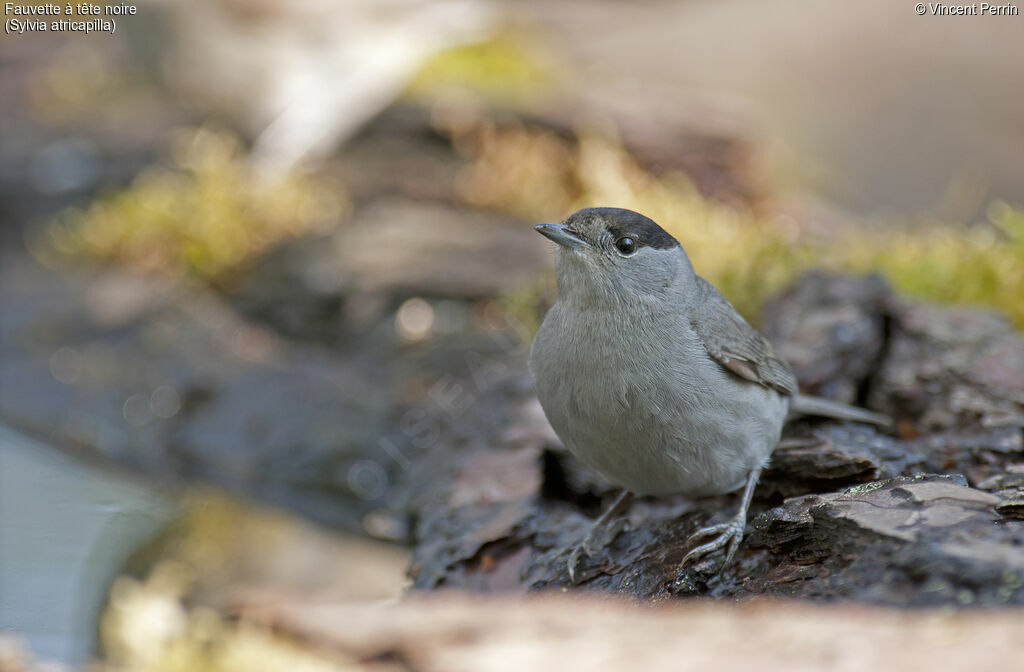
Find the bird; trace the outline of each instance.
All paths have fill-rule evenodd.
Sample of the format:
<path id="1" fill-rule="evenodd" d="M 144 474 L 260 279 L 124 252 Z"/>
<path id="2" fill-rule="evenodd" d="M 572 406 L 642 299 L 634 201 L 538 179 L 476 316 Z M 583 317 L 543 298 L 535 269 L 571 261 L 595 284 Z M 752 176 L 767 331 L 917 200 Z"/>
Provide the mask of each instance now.
<path id="1" fill-rule="evenodd" d="M 559 224 L 539 224 L 533 228 L 556 244 L 556 301 L 546 314 L 530 347 L 529 366 L 537 397 L 552 428 L 569 451 L 623 492 L 595 522 L 570 555 L 568 571 L 571 582 L 581 554 L 592 554 L 605 526 L 633 496 L 685 495 L 698 498 L 744 490 L 737 513 L 727 522 L 698 529 L 686 542 L 712 539 L 689 550 L 681 566 L 724 548 L 726 553 L 718 571 L 728 565 L 742 541 L 751 500 L 760 475 L 779 441 L 784 423 L 793 414 L 807 414 L 881 425 L 890 424 L 887 416 L 840 403 L 799 393 L 796 376 L 767 339 L 749 324 L 711 283 L 696 273 L 681 243 L 650 218 L 625 208 L 597 207 L 578 210 Z"/>

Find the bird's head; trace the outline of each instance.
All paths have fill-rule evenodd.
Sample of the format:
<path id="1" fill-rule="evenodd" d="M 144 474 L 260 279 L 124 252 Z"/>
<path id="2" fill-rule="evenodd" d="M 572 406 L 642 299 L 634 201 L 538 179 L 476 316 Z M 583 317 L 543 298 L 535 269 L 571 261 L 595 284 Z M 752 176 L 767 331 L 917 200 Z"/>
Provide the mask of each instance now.
<path id="1" fill-rule="evenodd" d="M 664 296 L 671 291 L 679 280 L 692 276 L 692 267 L 679 242 L 651 219 L 634 211 L 617 208 L 587 208 L 574 213 L 559 224 L 539 224 L 534 229 L 558 244 L 556 266 L 559 298 L 587 303 L 592 307 L 614 307 L 621 301 L 632 303 Z"/>

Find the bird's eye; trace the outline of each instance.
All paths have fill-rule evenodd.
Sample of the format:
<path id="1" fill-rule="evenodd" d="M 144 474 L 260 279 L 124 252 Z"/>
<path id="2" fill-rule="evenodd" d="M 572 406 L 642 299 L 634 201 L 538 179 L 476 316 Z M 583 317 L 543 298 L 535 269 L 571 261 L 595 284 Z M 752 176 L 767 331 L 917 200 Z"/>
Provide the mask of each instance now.
<path id="1" fill-rule="evenodd" d="M 631 236 L 624 236 L 617 239 L 614 244 L 618 251 L 622 254 L 626 256 L 632 255 L 636 251 L 637 247 L 636 241 Z"/>

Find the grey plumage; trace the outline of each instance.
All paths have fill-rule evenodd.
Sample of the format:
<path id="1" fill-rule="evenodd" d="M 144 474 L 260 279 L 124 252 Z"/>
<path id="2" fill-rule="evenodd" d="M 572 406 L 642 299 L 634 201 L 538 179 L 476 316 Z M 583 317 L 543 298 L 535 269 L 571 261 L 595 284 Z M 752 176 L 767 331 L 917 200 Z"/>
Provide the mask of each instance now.
<path id="1" fill-rule="evenodd" d="M 787 364 L 776 354 L 769 341 L 746 322 L 722 294 L 701 276 L 695 276 L 694 308 L 690 315 L 690 321 L 709 355 L 732 372 L 747 380 L 772 388 L 785 395 L 794 395 L 797 390 L 797 381 Z"/>
<path id="2" fill-rule="evenodd" d="M 558 299 L 545 317 L 531 348 L 530 367 L 544 413 L 568 449 L 614 484 L 640 495 L 683 494 L 697 496 L 727 493 L 747 485 L 741 511 L 731 523 L 701 531 L 720 534 L 717 539 L 692 551 L 688 558 L 728 545 L 728 560 L 743 534 L 746 511 L 757 477 L 779 439 L 785 419 L 791 411 L 817 413 L 845 419 L 880 422 L 884 417 L 845 405 L 798 395 L 796 378 L 768 341 L 742 318 L 716 288 L 695 273 L 682 246 L 653 221 L 632 211 L 610 208 L 581 209 L 559 225 L 541 224 L 536 229 L 559 244 L 556 260 Z"/>
<path id="3" fill-rule="evenodd" d="M 877 425 L 882 426 L 887 426 L 891 424 L 891 420 L 888 416 L 826 399 L 807 395 L 796 394 L 791 401 L 790 408 L 792 414 L 799 415 L 812 415 Z"/>

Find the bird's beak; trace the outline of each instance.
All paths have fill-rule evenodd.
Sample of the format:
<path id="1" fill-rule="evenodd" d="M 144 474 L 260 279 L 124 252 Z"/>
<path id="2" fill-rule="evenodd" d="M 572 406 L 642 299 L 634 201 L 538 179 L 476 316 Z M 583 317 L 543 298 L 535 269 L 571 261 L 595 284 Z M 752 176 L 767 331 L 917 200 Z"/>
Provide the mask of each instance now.
<path id="1" fill-rule="evenodd" d="M 582 239 L 572 230 L 561 224 L 552 224 L 542 223 L 534 227 L 536 231 L 558 244 L 565 247 L 582 247 L 586 246 L 586 242 Z"/>

